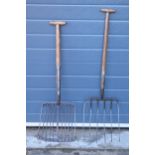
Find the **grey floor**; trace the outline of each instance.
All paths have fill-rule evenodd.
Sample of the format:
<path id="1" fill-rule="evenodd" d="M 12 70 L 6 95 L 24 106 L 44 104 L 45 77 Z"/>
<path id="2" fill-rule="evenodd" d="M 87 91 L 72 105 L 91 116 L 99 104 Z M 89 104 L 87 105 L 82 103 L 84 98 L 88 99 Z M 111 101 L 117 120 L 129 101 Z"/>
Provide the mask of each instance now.
<path id="1" fill-rule="evenodd" d="M 82 150 L 78 149 L 72 150 L 68 149 L 62 150 L 53 150 L 55 149 L 51 150 L 44 149 L 42 150 L 37 150 L 33 149 L 35 150 L 27 150 L 27 155 L 127 155 L 129 154 L 129 150 L 128 149 L 124 149 L 116 150 L 118 149 L 108 150 Z"/>
<path id="2" fill-rule="evenodd" d="M 121 140 L 122 141 L 118 142 L 118 131 L 114 129 L 113 130 L 113 139 L 112 143 L 111 141 L 104 143 L 101 138 L 102 135 L 103 137 L 103 131 L 101 130 L 97 130 L 99 137 L 102 140 L 97 141 L 93 141 L 92 142 L 92 138 L 88 137 L 91 139 L 91 141 L 83 142 L 77 145 L 78 144 L 74 142 L 67 143 L 63 142 L 64 143 L 59 143 L 45 142 L 36 138 L 37 132 L 37 128 L 27 128 L 27 155 L 127 155 L 129 154 L 128 135 L 128 129 L 121 129 L 120 136 L 121 134 Z M 89 135 L 88 132 L 88 130 L 78 129 L 76 135 L 77 133 L 79 140 L 81 135 L 82 138 L 83 137 Z M 108 129 L 107 128 L 106 133 L 107 141 L 111 136 L 110 137 L 111 132 L 110 129 Z M 95 129 L 91 131 L 91 134 L 94 136 L 96 133 L 96 129 Z M 109 138 L 108 137 L 109 134 Z"/>

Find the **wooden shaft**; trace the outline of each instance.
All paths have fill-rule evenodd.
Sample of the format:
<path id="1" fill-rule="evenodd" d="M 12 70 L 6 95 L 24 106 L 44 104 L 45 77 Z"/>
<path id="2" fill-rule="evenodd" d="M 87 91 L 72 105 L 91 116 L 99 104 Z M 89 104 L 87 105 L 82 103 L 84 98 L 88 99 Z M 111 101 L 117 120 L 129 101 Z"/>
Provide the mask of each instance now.
<path id="1" fill-rule="evenodd" d="M 61 101 L 61 67 L 60 58 L 61 60 L 60 53 L 60 27 L 58 26 L 61 26 L 57 24 L 56 27 L 56 81 L 57 93 L 57 97 L 56 102 L 57 100 L 57 105 L 60 105 Z"/>
<path id="2" fill-rule="evenodd" d="M 60 42 L 61 44 L 60 39 L 60 26 L 64 25 L 66 23 L 61 21 L 56 21 L 54 22 L 49 22 L 50 25 L 52 25 L 56 26 L 56 97 L 57 105 L 60 105 L 61 103 L 61 59 L 60 46 Z"/>
<path id="3" fill-rule="evenodd" d="M 58 66 L 62 65 L 60 63 L 61 56 L 60 58 L 60 25 L 56 25 L 56 39 L 55 37 L 56 41 L 56 65 Z"/>
<path id="4" fill-rule="evenodd" d="M 103 45 L 102 58 L 101 73 L 101 81 L 100 86 L 101 84 L 100 88 L 101 86 L 100 91 L 101 99 L 105 98 L 104 97 L 104 86 L 105 82 L 106 66 L 107 51 L 108 45 L 108 41 L 109 25 L 109 21 L 110 13 L 114 13 L 116 11 L 112 9 L 102 9 L 101 11 L 105 13 L 106 14 L 105 19 L 104 35 L 104 39 L 103 43 L 104 47 Z"/>

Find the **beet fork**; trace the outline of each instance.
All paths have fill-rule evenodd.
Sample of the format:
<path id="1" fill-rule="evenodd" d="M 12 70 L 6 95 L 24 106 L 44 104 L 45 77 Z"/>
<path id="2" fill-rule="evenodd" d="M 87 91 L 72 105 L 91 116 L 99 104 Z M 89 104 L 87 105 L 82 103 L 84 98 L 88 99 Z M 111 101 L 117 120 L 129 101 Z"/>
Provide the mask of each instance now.
<path id="1" fill-rule="evenodd" d="M 76 112 L 74 104 L 70 102 L 62 102 L 61 99 L 61 62 L 60 43 L 60 27 L 66 24 L 65 22 L 61 21 L 53 21 L 48 23 L 51 24 L 49 25 L 55 26 L 56 32 L 56 102 L 50 103 L 44 103 L 42 107 L 41 117 L 41 121 L 43 125 L 39 127 L 38 136 L 40 138 L 45 140 L 46 141 L 65 142 L 73 141 L 75 138 L 75 127 L 72 125 L 75 123 L 76 119 L 75 111 Z"/>

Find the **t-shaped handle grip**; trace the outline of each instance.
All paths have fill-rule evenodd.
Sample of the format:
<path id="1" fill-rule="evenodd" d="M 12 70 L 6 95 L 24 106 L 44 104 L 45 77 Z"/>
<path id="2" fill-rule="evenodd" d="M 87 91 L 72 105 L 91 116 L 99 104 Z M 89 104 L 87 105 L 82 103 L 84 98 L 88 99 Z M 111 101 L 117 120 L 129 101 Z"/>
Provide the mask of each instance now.
<path id="1" fill-rule="evenodd" d="M 112 13 L 116 12 L 116 10 L 108 8 L 104 9 L 101 9 L 101 12 L 108 13 Z"/>
<path id="2" fill-rule="evenodd" d="M 50 21 L 49 24 L 52 25 L 61 25 L 59 26 L 64 25 L 67 23 L 63 21 Z"/>

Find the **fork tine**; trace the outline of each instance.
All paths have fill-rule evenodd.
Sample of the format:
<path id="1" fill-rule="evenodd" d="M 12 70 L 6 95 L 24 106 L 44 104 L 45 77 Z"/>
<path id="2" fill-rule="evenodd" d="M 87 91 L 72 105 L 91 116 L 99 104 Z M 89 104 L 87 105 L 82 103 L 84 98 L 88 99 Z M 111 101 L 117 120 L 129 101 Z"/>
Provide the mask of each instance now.
<path id="1" fill-rule="evenodd" d="M 37 134 L 37 137 L 40 138 L 41 132 L 41 123 L 44 121 L 42 120 L 43 114 L 43 104 L 41 107 L 40 117 L 39 115 L 40 119 L 40 123 Z"/>
<path id="2" fill-rule="evenodd" d="M 117 100 L 116 99 L 117 108 L 118 116 L 117 120 L 118 124 L 118 128 L 119 132 L 118 135 L 119 133 L 119 143 L 120 141 L 120 113 L 119 104 Z"/>
<path id="3" fill-rule="evenodd" d="M 100 100 L 96 99 L 97 104 L 96 105 L 96 136 L 98 136 L 98 131 L 97 133 L 98 129 L 98 124 L 99 112 L 99 101 Z"/>
<path id="4" fill-rule="evenodd" d="M 76 138 L 76 126 L 72 126 L 74 127 L 74 138 Z M 74 117 L 74 125 L 76 121 L 76 113 L 77 112 L 73 113 Z M 75 112 L 76 110 L 75 106 L 74 108 L 73 106 L 74 110 Z"/>
<path id="5" fill-rule="evenodd" d="M 106 120 L 105 116 L 106 110 L 106 104 L 104 100 L 103 101 L 103 110 L 104 114 L 103 112 L 104 124 L 104 138 L 106 144 L 106 135 L 105 126 Z"/>
<path id="6" fill-rule="evenodd" d="M 90 103 L 90 107 L 89 111 L 90 109 L 88 116 L 89 114 L 89 135 L 91 135 L 90 132 L 91 134 L 90 129 L 91 131 L 91 127 L 92 115 L 92 102 L 93 102 L 91 98 Z"/>
<path id="7" fill-rule="evenodd" d="M 110 104 L 110 117 L 111 129 L 111 143 L 113 139 L 112 130 L 113 126 L 112 125 L 112 104 L 113 106 L 112 102 L 113 103 L 111 99 Z"/>
<path id="8" fill-rule="evenodd" d="M 38 138 L 43 139 L 46 141 L 65 142 L 72 141 L 76 138 L 73 135 L 72 131 L 75 131 L 71 128 L 73 128 L 73 121 L 75 120 L 74 116 L 75 116 L 74 106 L 71 104 L 67 104 L 63 103 L 62 105 L 58 106 L 57 104 L 53 103 L 47 103 L 42 105 L 40 117 L 42 123 L 42 127 L 41 125 L 39 126 L 37 134 Z"/>

